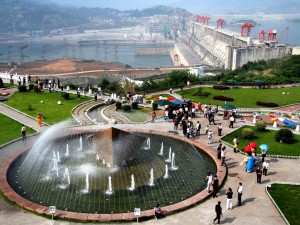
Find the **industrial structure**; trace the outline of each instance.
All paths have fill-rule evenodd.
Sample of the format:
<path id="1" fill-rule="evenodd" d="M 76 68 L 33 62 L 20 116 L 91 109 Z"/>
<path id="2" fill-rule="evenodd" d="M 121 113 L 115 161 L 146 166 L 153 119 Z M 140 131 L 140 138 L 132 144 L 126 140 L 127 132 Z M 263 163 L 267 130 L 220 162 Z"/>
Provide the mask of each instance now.
<path id="1" fill-rule="evenodd" d="M 198 15 L 188 30 L 184 31 L 182 34 L 180 43 L 176 43 L 173 53 L 183 66 L 204 65 L 215 66 L 233 70 L 245 64 L 250 61 L 266 60 L 285 57 L 293 52 L 293 48 L 290 46 L 279 44 L 276 30 L 271 30 L 267 31 L 261 30 L 258 34 L 258 39 L 251 37 L 251 29 L 254 25 L 249 22 L 244 22 L 241 26 L 241 33 L 236 32 L 229 30 L 223 28 L 225 21 L 222 17 L 216 20 L 216 26 L 209 24 L 210 17 Z M 183 45 L 189 49 L 190 55 L 186 56 L 183 50 Z M 281 35 L 281 36 L 288 31 L 288 26 Z M 187 57 L 193 58 L 189 61 Z"/>

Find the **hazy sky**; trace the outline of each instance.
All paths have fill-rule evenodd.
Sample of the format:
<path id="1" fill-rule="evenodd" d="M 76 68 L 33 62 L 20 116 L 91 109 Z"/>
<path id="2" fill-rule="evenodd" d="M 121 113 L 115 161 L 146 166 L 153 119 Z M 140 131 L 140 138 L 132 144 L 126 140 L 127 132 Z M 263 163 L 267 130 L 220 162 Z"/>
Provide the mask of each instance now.
<path id="1" fill-rule="evenodd" d="M 143 9 L 158 5 L 163 5 L 177 7 L 186 9 L 191 12 L 195 13 L 199 13 L 206 14 L 214 12 L 235 13 L 251 12 L 252 13 L 256 12 L 273 11 L 279 13 L 290 13 L 291 9 L 295 14 L 295 10 L 300 14 L 300 1 L 298 0 L 251 0 L 247 1 L 239 0 L 46 0 L 51 2 L 63 5 L 74 6 L 98 7 L 103 8 L 107 7 L 122 10 Z"/>
<path id="2" fill-rule="evenodd" d="M 172 5 L 176 6 L 178 4 L 175 4 L 181 0 L 174 0 L 124 0 L 84 0 L 86 1 L 80 0 L 50 0 L 53 2 L 59 4 L 64 4 L 76 6 L 97 7 L 105 7 L 114 8 L 122 10 L 133 9 L 142 9 L 150 7 L 157 5 Z"/>

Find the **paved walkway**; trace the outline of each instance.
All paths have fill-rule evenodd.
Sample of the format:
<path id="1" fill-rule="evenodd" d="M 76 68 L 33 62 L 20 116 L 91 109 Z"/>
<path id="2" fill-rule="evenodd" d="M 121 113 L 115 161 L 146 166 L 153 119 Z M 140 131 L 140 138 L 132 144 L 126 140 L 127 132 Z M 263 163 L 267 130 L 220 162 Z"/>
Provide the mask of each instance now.
<path id="1" fill-rule="evenodd" d="M 223 188 L 221 188 L 218 199 L 210 199 L 190 209 L 166 217 L 160 220 L 150 220 L 141 223 L 149 225 L 156 224 L 167 225 L 171 224 L 178 225 L 186 224 L 188 225 L 211 224 L 215 215 L 214 210 L 215 205 L 219 199 L 222 203 L 224 217 L 222 223 L 235 224 L 262 224 L 283 225 L 285 223 L 265 192 L 265 186 L 268 182 L 278 180 L 295 182 L 300 181 L 300 175 L 299 160 L 277 159 L 271 159 L 271 162 L 268 176 L 262 178 L 262 184 L 256 184 L 256 177 L 254 173 L 250 174 L 244 171 L 244 166 L 239 166 L 239 163 L 243 160 L 244 156 L 237 153 L 233 153 L 232 149 L 228 147 L 228 152 L 226 158 L 226 162 L 228 169 L 228 179 Z M 0 197 L 0 218 L 1 224 L 14 225 L 39 225 L 54 224 L 51 220 L 46 219 L 10 205 Z M 234 194 L 233 200 L 236 202 L 237 198 L 236 190 L 239 182 L 243 182 L 245 190 L 243 196 L 243 205 L 239 207 L 234 206 L 233 210 L 226 210 L 226 199 L 225 192 L 228 187 L 232 187 Z M 157 123 L 139 124 L 118 124 L 114 126 L 121 128 L 126 127 L 140 129 L 157 130 L 167 132 L 173 130 L 173 124 L 161 121 Z M 0 149 L 0 163 L 9 155 L 16 151 L 19 147 L 24 145 L 23 141 L 19 141 Z M 5 112 L 13 118 L 23 122 L 28 125 L 34 127 L 36 123 L 35 120 L 18 113 L 5 109 Z M 207 144 L 207 138 L 203 133 L 204 127 L 207 123 L 207 119 L 203 118 L 197 118 L 193 121 L 201 120 L 202 128 L 202 136 L 194 140 Z M 214 132 L 213 143 L 210 148 L 216 149 L 220 139 L 217 135 L 217 129 L 215 125 L 209 125 Z M 224 134 L 233 130 L 228 127 L 228 121 L 223 121 L 219 116 L 215 121 L 223 123 Z M 55 223 L 56 224 L 69 225 L 81 224 L 76 223 L 61 221 Z M 28 139 L 26 144 L 37 141 L 37 136 Z M 99 128 L 99 125 L 83 127 L 79 129 L 84 129 Z M 38 130 L 44 132 L 47 127 L 43 126 Z M 240 121 L 235 126 L 240 126 L 244 123 Z M 135 224 L 132 221 L 125 224 Z M 179 129 L 179 136 L 183 132 Z M 2 106 L 1 111 L 4 110 Z"/>

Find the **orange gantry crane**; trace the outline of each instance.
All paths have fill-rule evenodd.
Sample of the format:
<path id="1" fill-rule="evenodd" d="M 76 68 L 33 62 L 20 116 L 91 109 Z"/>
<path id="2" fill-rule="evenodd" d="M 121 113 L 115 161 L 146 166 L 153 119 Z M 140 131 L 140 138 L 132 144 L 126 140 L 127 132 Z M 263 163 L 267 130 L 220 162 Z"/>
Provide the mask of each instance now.
<path id="1" fill-rule="evenodd" d="M 244 37 L 248 37 L 250 36 L 251 28 L 254 27 L 253 24 L 246 22 L 241 26 L 241 36 Z"/>

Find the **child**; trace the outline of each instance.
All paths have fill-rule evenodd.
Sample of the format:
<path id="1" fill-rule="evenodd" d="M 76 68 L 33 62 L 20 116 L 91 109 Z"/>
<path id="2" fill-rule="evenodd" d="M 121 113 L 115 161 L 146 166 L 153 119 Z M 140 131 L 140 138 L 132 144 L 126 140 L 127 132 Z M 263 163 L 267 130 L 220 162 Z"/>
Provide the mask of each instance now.
<path id="1" fill-rule="evenodd" d="M 206 136 L 208 133 L 208 129 L 209 131 L 208 125 L 206 125 L 205 130 Z"/>

